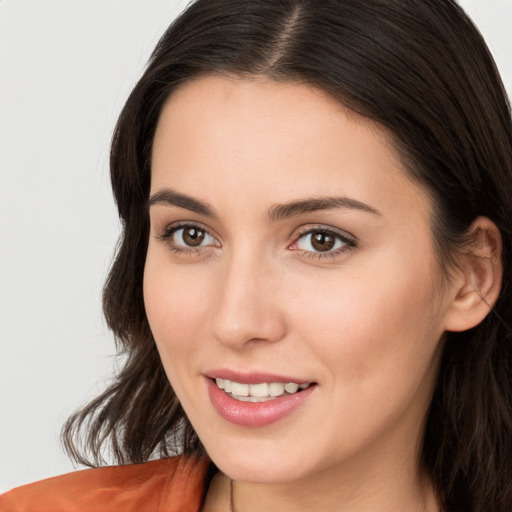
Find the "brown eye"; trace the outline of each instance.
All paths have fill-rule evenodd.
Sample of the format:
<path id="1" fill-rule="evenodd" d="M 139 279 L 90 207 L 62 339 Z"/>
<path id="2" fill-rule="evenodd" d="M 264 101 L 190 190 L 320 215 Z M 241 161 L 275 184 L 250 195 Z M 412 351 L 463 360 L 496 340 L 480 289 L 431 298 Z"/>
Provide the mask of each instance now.
<path id="1" fill-rule="evenodd" d="M 172 246 L 179 248 L 189 248 L 191 249 L 202 248 L 206 246 L 218 246 L 216 239 L 205 230 L 198 226 L 191 225 L 172 229 L 171 233 L 163 237 L 168 239 Z"/>
<path id="2" fill-rule="evenodd" d="M 331 250 L 334 247 L 336 239 L 331 234 L 321 231 L 312 233 L 311 239 L 311 245 L 316 251 L 323 252 Z"/>
<path id="3" fill-rule="evenodd" d="M 183 229 L 182 238 L 184 243 L 189 246 L 195 247 L 201 245 L 205 238 L 205 231 L 192 227 Z"/>
<path id="4" fill-rule="evenodd" d="M 301 235 L 296 242 L 296 248 L 315 254 L 330 253 L 334 254 L 347 248 L 356 245 L 351 240 L 344 236 L 333 231 L 322 229 L 313 229 Z"/>

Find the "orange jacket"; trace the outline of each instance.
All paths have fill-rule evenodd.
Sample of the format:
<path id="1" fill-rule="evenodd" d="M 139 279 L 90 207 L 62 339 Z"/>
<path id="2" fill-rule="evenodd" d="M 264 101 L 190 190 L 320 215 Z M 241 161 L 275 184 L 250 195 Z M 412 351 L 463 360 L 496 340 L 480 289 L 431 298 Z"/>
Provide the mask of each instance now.
<path id="1" fill-rule="evenodd" d="M 181 456 L 139 464 L 107 467 L 83 470 L 47 479 L 13 489 L 0 497 L 0 512 L 7 512 L 199 512 L 205 490 L 205 476 L 209 461 L 205 458 L 199 459 Z"/>

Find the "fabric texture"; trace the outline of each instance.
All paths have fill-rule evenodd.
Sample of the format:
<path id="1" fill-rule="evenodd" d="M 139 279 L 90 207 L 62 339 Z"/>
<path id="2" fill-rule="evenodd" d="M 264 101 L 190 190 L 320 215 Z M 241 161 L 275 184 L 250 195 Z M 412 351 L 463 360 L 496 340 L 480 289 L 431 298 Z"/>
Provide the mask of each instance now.
<path id="1" fill-rule="evenodd" d="M 0 497 L 0 512 L 169 512 L 199 512 L 205 491 L 205 477 L 209 462 L 207 458 L 194 458 L 179 456 L 140 464 L 106 467 L 83 470 L 47 479 L 13 489 Z"/>

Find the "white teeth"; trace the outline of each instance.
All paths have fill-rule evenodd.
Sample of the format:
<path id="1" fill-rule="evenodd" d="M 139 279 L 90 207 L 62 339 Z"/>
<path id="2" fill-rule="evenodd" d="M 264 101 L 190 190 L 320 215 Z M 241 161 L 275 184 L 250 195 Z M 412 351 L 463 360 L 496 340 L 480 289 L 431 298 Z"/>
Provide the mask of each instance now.
<path id="1" fill-rule="evenodd" d="M 284 385 L 284 390 L 291 394 L 295 393 L 299 389 L 299 385 L 296 383 L 288 383 Z"/>
<path id="2" fill-rule="evenodd" d="M 285 385 L 282 383 L 270 383 L 269 386 L 269 392 L 270 396 L 275 397 L 283 395 L 285 390 Z"/>
<path id="3" fill-rule="evenodd" d="M 244 384 L 231 381 L 227 379 L 216 378 L 215 381 L 218 387 L 223 390 L 234 398 L 242 401 L 251 402 L 259 402 L 278 397 L 284 395 L 284 393 L 293 394 L 300 390 L 306 389 L 312 383 L 305 383 L 301 384 L 290 382 L 285 384 L 276 382 L 251 384 Z"/>
<path id="4" fill-rule="evenodd" d="M 249 384 L 244 384 L 240 383 L 232 382 L 232 388 L 231 393 L 234 395 L 246 397 L 249 396 Z"/>
<path id="5" fill-rule="evenodd" d="M 246 397 L 239 396 L 235 397 L 238 400 L 246 402 L 253 402 L 253 403 L 257 402 L 261 402 L 268 401 L 269 398 L 267 397 L 256 397 L 250 396 Z"/>
<path id="6" fill-rule="evenodd" d="M 249 395 L 252 397 L 265 397 L 269 395 L 269 385 L 266 383 L 262 383 L 260 384 L 253 384 L 249 385 Z"/>

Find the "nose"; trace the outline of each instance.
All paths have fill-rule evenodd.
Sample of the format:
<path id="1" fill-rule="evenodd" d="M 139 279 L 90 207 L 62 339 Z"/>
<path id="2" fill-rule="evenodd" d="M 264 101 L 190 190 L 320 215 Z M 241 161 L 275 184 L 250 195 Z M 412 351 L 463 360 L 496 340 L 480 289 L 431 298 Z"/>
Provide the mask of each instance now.
<path id="1" fill-rule="evenodd" d="M 254 344 L 271 343 L 278 341 L 283 338 L 286 332 L 286 324 L 282 308 L 279 302 L 279 296 L 277 272 L 272 266 L 271 262 L 266 265 L 255 256 L 240 254 L 232 256 L 226 264 L 223 272 L 219 274 L 217 300 L 212 312 L 212 327 L 214 338 L 222 344 L 233 349 L 240 349 Z"/>

